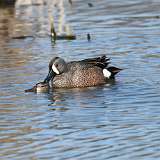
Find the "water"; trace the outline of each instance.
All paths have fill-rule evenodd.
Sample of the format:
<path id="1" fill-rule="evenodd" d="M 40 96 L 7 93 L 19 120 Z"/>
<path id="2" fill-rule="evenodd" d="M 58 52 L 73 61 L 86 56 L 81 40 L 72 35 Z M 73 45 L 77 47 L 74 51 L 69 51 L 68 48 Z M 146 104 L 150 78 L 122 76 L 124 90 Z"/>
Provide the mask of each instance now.
<path id="1" fill-rule="evenodd" d="M 150 1 L 146 0 L 125 1 L 117 0 L 110 0 L 92 1 L 93 7 L 88 6 L 89 1 L 75 0 L 72 6 L 67 2 L 57 4 L 55 8 L 53 4 L 19 6 L 6 8 L 0 8 L 0 98 L 0 157 L 5 160 L 34 159 L 77 160 L 81 159 L 86 160 L 90 159 L 95 160 L 118 159 L 122 160 L 135 159 L 143 159 L 147 160 L 154 159 L 160 159 L 160 85 L 160 50 L 159 46 L 160 42 L 159 34 L 160 24 L 160 2 L 157 0 Z M 77 60 L 101 55 L 104 54 L 111 58 L 113 65 L 125 69 L 117 76 L 115 85 L 109 85 L 80 89 L 61 89 L 49 94 L 43 93 L 39 94 L 31 93 L 24 93 L 24 90 L 30 88 L 36 83 L 44 79 L 48 71 L 48 63 L 51 58 L 56 55 L 60 56 L 68 60 Z M 63 40 L 53 44 L 48 36 L 50 28 L 49 25 L 49 15 L 54 15 L 57 30 L 62 31 L 65 25 L 69 24 L 77 36 L 77 40 L 71 41 Z M 18 36 L 34 36 L 22 39 L 13 39 Z M 91 42 L 87 41 L 87 33 L 91 33 Z"/>

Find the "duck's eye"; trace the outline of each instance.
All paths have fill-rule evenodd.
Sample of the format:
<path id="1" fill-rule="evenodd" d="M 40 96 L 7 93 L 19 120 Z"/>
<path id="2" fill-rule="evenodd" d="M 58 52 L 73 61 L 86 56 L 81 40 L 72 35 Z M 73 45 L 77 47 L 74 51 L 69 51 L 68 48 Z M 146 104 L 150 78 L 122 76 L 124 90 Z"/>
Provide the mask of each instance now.
<path id="1" fill-rule="evenodd" d="M 56 69 L 58 66 L 58 64 L 55 64 Z"/>

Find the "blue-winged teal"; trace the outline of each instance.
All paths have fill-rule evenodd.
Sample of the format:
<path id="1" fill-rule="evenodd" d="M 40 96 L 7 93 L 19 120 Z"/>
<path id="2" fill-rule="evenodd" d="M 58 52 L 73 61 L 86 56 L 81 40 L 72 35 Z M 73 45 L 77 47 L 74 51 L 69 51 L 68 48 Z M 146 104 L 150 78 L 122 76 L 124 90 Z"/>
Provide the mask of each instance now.
<path id="1" fill-rule="evenodd" d="M 101 85 L 107 83 L 110 79 L 114 79 L 114 78 L 117 73 L 121 71 L 121 69 L 112 66 L 108 67 L 109 62 L 109 58 L 105 56 L 101 56 L 101 57 L 85 59 L 80 61 L 73 61 L 66 63 L 63 59 L 59 57 L 55 57 L 50 61 L 49 66 L 49 72 L 47 76 L 43 82 L 47 83 L 51 80 L 52 87 L 55 88 L 66 88 L 85 87 Z"/>

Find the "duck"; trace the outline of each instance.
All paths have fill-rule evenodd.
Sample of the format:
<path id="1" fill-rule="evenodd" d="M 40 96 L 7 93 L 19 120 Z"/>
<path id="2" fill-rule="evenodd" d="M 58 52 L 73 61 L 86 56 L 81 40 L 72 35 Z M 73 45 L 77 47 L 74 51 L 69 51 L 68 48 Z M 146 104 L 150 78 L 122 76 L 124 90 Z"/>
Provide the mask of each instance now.
<path id="1" fill-rule="evenodd" d="M 101 55 L 103 56 L 93 58 L 83 59 L 84 60 L 66 62 L 63 58 L 59 57 L 54 57 L 50 60 L 49 65 L 49 69 L 48 74 L 44 80 L 44 83 L 48 83 L 51 81 L 52 88 L 79 88 L 96 86 L 105 84 L 109 82 L 110 80 L 114 80 L 115 79 L 115 75 L 121 71 L 122 69 L 112 66 L 108 66 L 110 62 L 110 58 L 108 58 L 104 55 Z"/>

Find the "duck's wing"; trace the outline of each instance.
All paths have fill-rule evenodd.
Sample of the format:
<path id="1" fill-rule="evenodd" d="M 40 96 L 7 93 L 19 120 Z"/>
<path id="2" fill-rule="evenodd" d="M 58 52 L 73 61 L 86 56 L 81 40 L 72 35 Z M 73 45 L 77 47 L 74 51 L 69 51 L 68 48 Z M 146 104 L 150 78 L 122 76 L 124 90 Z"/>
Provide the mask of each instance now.
<path id="1" fill-rule="evenodd" d="M 110 62 L 108 61 L 111 59 L 107 58 L 104 54 L 103 56 L 94 58 L 90 58 L 82 60 L 81 62 L 88 64 L 89 64 L 100 67 L 101 69 L 102 67 L 102 69 L 107 67 Z"/>

